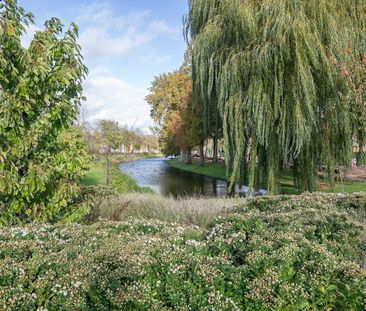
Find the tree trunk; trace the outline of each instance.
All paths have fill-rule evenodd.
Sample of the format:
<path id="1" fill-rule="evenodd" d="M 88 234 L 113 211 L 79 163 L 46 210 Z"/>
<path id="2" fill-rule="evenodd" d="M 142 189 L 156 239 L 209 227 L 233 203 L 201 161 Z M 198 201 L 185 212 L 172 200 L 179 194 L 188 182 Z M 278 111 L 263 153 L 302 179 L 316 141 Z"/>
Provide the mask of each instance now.
<path id="1" fill-rule="evenodd" d="M 106 185 L 109 186 L 110 184 L 110 178 L 111 180 L 110 174 L 111 176 L 110 172 L 111 168 L 110 157 L 110 151 L 107 151 L 106 157 L 105 161 L 106 159 L 105 173 Z"/>
<path id="2" fill-rule="evenodd" d="M 180 154 L 179 159 L 180 162 L 186 162 L 186 158 L 187 158 L 186 152 L 184 150 L 180 150 Z"/>
<path id="3" fill-rule="evenodd" d="M 218 162 L 218 139 L 217 130 L 213 138 L 213 162 L 216 163 Z"/>
<path id="4" fill-rule="evenodd" d="M 364 140 L 363 133 L 360 131 L 359 130 L 358 137 L 358 142 L 359 150 L 356 157 L 356 164 L 357 166 L 361 166 L 362 164 L 362 156 L 364 145 Z"/>
<path id="5" fill-rule="evenodd" d="M 204 142 L 206 141 L 202 140 L 200 144 L 200 165 L 203 166 L 204 164 L 204 158 L 205 160 L 204 153 Z"/>
<path id="6" fill-rule="evenodd" d="M 188 164 L 192 164 L 192 148 L 188 148 L 187 151 L 186 155 L 186 159 L 185 163 Z"/>

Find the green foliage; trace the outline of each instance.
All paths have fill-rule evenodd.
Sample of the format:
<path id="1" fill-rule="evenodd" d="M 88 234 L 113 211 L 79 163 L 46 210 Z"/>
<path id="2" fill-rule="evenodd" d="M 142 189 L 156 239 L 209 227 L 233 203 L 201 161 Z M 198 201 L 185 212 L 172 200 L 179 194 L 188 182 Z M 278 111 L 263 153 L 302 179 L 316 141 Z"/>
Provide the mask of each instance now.
<path id="1" fill-rule="evenodd" d="M 0 4 L 0 225 L 12 224 L 21 221 L 40 220 L 44 221 L 51 220 L 66 212 L 67 208 L 75 203 L 80 192 L 79 181 L 85 170 L 88 159 L 82 138 L 77 129 L 67 130 L 77 117 L 79 105 L 82 99 L 82 80 L 88 70 L 83 64 L 79 45 L 77 44 L 78 28 L 74 23 L 63 34 L 63 25 L 56 17 L 45 22 L 45 30 L 36 33 L 28 49 L 22 48 L 20 38 L 25 33 L 25 28 L 33 19 L 32 14 L 27 14 L 17 4 L 16 0 L 2 0 Z"/>
<path id="2" fill-rule="evenodd" d="M 168 310 L 175 309 L 212 310 L 361 310 L 365 308 L 366 295 L 365 291 L 366 275 L 364 260 L 365 215 L 361 217 L 360 211 L 365 211 L 366 194 L 350 195 L 315 195 L 259 198 L 243 202 L 237 213 L 221 217 L 205 228 L 194 226 L 173 224 L 156 220 L 142 220 L 132 219 L 122 222 L 99 222 L 92 225 L 53 225 L 40 224 L 0 229 L 0 302 L 4 310 L 26 310 L 46 308 L 52 310 Z"/>
<path id="3" fill-rule="evenodd" d="M 363 155 L 362 155 L 366 140 L 366 47 L 363 49 L 355 52 L 349 51 L 347 59 L 339 66 L 342 71 L 342 74 L 348 86 L 348 92 L 344 94 L 343 99 L 349 106 L 351 114 L 352 129 L 354 134 L 354 141 L 358 143 L 359 151 L 356 155 L 357 165 L 363 165 Z M 366 30 L 366 24 L 365 26 L 365 32 Z"/>
<path id="4" fill-rule="evenodd" d="M 102 120 L 98 122 L 97 130 L 97 134 L 96 137 L 100 145 L 101 150 L 102 149 L 108 149 L 104 151 L 106 152 L 110 152 L 110 149 L 115 149 L 119 148 L 120 145 L 125 142 L 126 138 L 122 130 L 117 122 L 110 120 Z"/>
<path id="5" fill-rule="evenodd" d="M 362 152 L 360 156 L 360 163 L 358 164 L 365 166 L 366 166 L 366 152 Z M 358 155 L 358 153 L 355 153 L 354 156 L 355 159 Z"/>
<path id="6" fill-rule="evenodd" d="M 350 159 L 352 136 L 349 108 L 339 95 L 347 92 L 347 86 L 336 65 L 337 61 L 344 60 L 349 44 L 364 49 L 365 36 L 364 25 L 365 1 L 341 0 L 312 0 L 304 1 L 282 0 L 190 0 L 186 23 L 186 29 L 193 51 L 193 80 L 195 92 L 202 97 L 204 104 L 205 120 L 209 119 L 209 111 L 218 110 L 223 121 L 225 156 L 231 176 L 231 183 L 241 182 L 248 174 L 251 188 L 257 183 L 266 182 L 269 192 L 278 192 L 279 174 L 282 161 L 293 163 L 298 189 L 314 191 L 317 164 L 322 163 L 329 168 L 328 173 L 331 180 L 336 165 L 349 165 Z"/>

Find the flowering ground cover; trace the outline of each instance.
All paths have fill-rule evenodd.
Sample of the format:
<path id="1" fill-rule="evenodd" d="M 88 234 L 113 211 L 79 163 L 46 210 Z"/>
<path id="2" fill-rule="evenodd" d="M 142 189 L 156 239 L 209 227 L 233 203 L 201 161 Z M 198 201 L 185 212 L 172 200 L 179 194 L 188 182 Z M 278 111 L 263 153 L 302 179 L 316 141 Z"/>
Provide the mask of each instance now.
<path id="1" fill-rule="evenodd" d="M 365 234 L 366 194 L 306 194 L 301 196 L 281 196 L 243 200 L 231 213 L 218 217 L 206 226 L 197 226 L 187 223 L 169 223 L 161 220 L 132 218 L 120 222 L 100 221 L 90 224 L 61 225 L 37 224 L 0 229 L 0 310 L 168 310 L 172 309 L 193 310 L 364 310 L 366 306 Z"/>

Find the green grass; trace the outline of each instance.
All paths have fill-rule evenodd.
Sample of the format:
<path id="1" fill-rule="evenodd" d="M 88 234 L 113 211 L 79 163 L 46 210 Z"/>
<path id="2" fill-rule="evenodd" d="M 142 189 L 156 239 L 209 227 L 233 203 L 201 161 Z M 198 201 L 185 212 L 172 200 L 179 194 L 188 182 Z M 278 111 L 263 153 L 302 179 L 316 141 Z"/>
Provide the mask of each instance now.
<path id="1" fill-rule="evenodd" d="M 331 188 L 327 188 L 323 191 L 327 192 L 344 193 L 345 193 L 366 192 L 366 183 L 359 182 L 355 183 L 357 182 L 353 183 L 336 184 L 334 191 L 333 192 Z"/>
<path id="2" fill-rule="evenodd" d="M 120 194 L 134 192 L 138 192 L 149 193 L 154 192 L 150 188 L 144 187 L 139 187 L 134 179 L 127 175 L 120 172 L 118 167 L 116 164 L 111 170 L 111 187 L 115 189 Z M 102 162 L 95 162 L 87 174 L 82 181 L 82 185 L 87 186 L 100 186 L 106 184 L 104 167 Z"/>
<path id="3" fill-rule="evenodd" d="M 173 167 L 187 171 L 195 173 L 202 175 L 223 180 L 227 180 L 226 173 L 226 169 L 224 165 L 217 163 L 213 163 L 207 164 L 207 163 L 203 166 L 201 166 L 200 162 L 195 160 L 190 164 L 186 164 L 182 162 L 178 161 L 178 159 L 172 159 L 166 162 Z"/>
<path id="4" fill-rule="evenodd" d="M 225 165 L 216 163 L 205 163 L 205 165 L 201 166 L 199 161 L 195 161 L 191 164 L 186 164 L 181 162 L 177 159 L 174 159 L 167 161 L 169 165 L 176 168 L 210 177 L 219 179 L 227 181 L 228 179 L 226 175 L 226 169 Z M 326 192 L 344 193 L 352 193 L 357 192 L 366 191 L 366 183 L 358 182 L 351 183 L 337 184 L 333 190 L 327 185 L 323 184 L 319 190 Z M 280 179 L 281 194 L 299 194 L 298 190 L 295 188 L 292 175 L 290 171 L 282 171 Z"/>
<path id="5" fill-rule="evenodd" d="M 93 165 L 84 178 L 81 183 L 85 186 L 94 186 L 101 185 L 105 184 L 105 180 L 104 169 L 101 163 L 97 162 L 98 163 L 93 163 Z"/>

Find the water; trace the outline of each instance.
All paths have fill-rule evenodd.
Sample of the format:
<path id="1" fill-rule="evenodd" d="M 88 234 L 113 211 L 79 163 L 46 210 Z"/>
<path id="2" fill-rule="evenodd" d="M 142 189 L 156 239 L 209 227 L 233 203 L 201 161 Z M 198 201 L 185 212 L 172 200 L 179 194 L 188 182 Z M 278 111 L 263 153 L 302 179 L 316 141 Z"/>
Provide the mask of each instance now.
<path id="1" fill-rule="evenodd" d="M 151 188 L 155 192 L 165 196 L 197 196 L 201 195 L 206 196 L 219 196 L 219 197 L 228 195 L 228 186 L 227 182 L 222 180 L 208 177 L 194 173 L 184 171 L 174 168 L 167 164 L 165 158 L 149 158 L 151 159 L 146 159 L 123 163 L 120 164 L 120 169 L 123 173 L 128 175 L 135 179 L 139 186 Z M 237 192 L 244 193 L 247 191 L 247 187 L 243 187 L 240 192 L 237 186 L 236 189 Z M 265 191 L 261 190 L 261 194 L 265 194 Z"/>
<path id="2" fill-rule="evenodd" d="M 165 196 L 194 196 L 198 195 L 211 196 L 223 196 L 227 195 L 227 182 L 222 180 L 216 179 L 193 173 L 184 171 L 174 168 L 167 164 L 165 158 L 150 158 L 120 164 L 120 169 L 123 173 L 128 175 L 135 179 L 139 186 L 151 188 L 154 191 Z"/>

